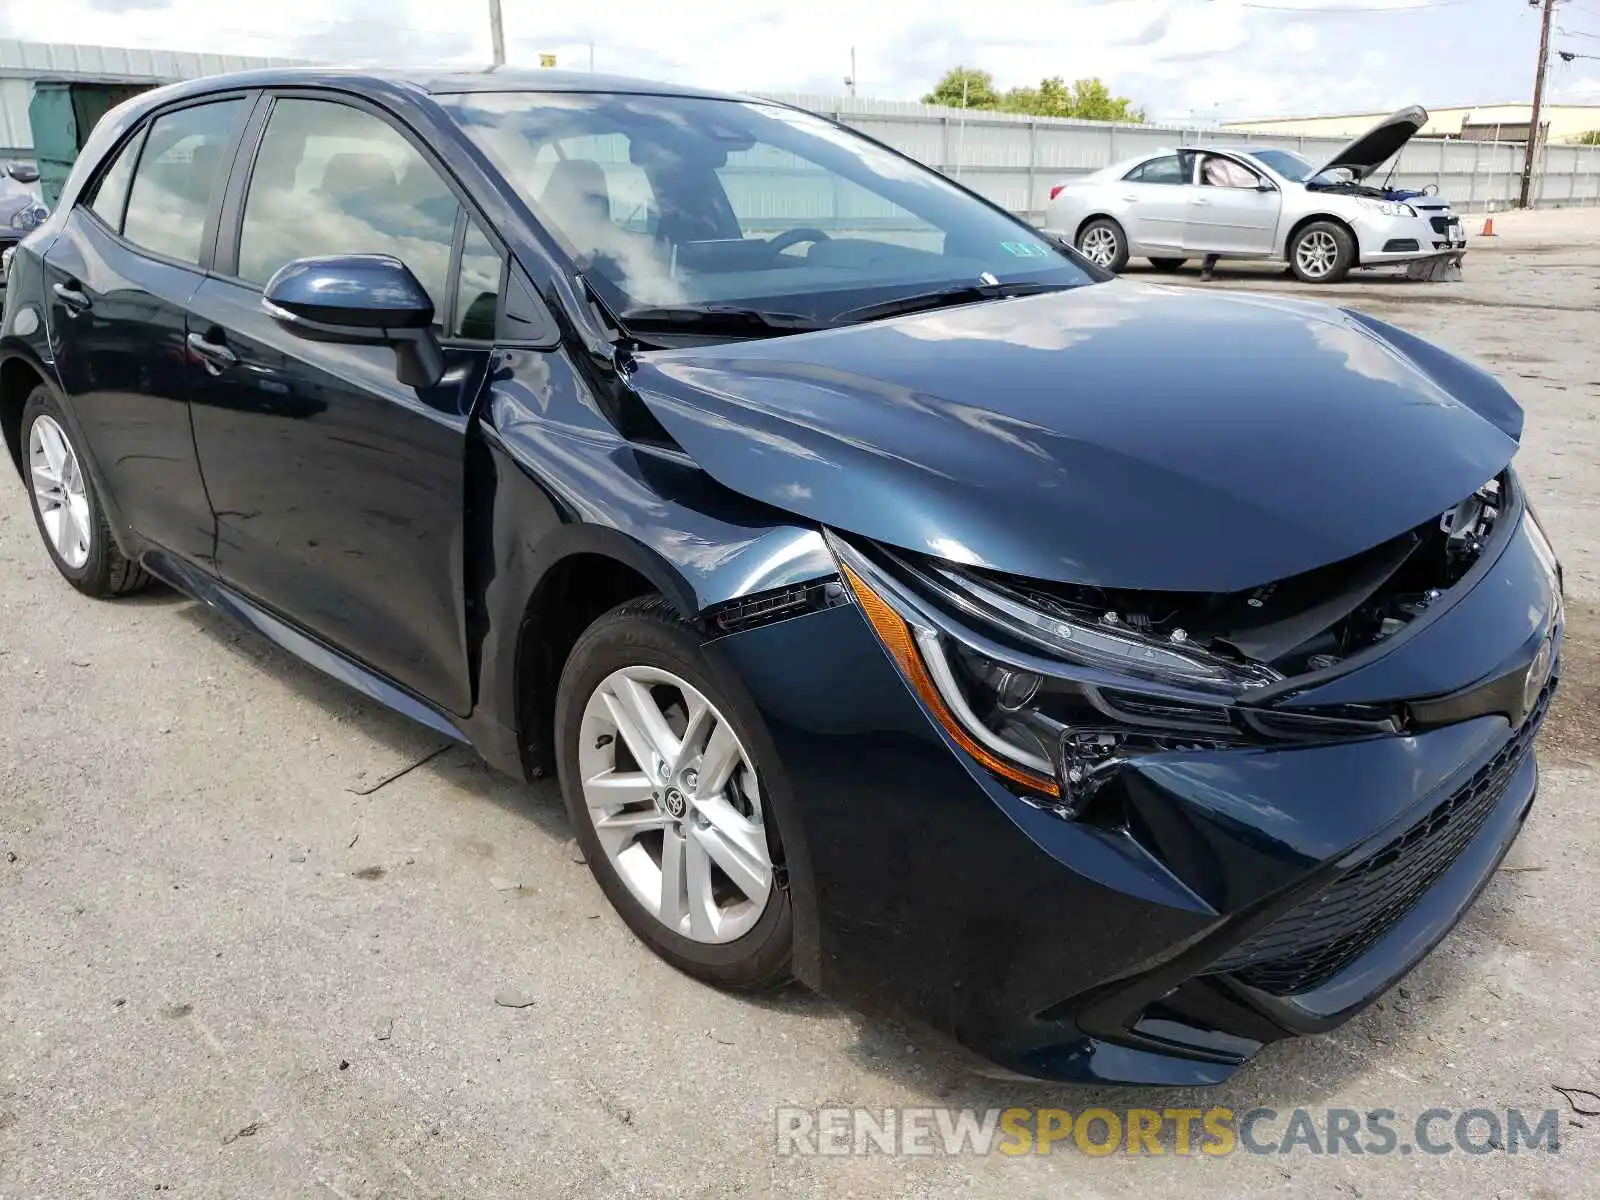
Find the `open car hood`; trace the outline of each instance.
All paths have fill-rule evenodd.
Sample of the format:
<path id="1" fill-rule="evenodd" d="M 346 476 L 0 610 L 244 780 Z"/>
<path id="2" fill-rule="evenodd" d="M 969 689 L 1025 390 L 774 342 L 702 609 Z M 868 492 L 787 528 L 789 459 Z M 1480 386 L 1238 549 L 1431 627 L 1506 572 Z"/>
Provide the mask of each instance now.
<path id="1" fill-rule="evenodd" d="M 1365 179 L 1396 154 L 1429 120 L 1428 112 L 1419 106 L 1409 106 L 1385 118 L 1341 149 L 1309 178 L 1313 178 L 1333 168 L 1343 167 L 1352 171 L 1357 179 Z"/>
<path id="2" fill-rule="evenodd" d="M 1499 472 L 1517 449 L 1522 412 L 1493 377 L 1431 345 L 1371 318 L 1311 303 L 1117 281 L 1058 293 L 976 304 L 821 332 L 638 355 L 629 379 L 641 400 L 704 471 L 736 492 L 817 522 L 913 551 L 1035 579 L 1132 589 L 1235 591 L 1278 580 L 1367 550 L 1445 512 Z"/>

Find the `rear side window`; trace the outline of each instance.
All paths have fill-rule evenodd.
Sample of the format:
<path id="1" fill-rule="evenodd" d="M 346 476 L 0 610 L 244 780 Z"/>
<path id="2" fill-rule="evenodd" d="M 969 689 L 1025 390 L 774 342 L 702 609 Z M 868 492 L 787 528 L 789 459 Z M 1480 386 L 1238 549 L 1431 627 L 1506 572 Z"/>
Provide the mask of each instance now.
<path id="1" fill-rule="evenodd" d="M 110 167 L 101 178 L 90 205 L 91 209 L 114 231 L 121 232 L 123 213 L 142 135 L 137 135 L 128 141 L 118 154 Z"/>
<path id="2" fill-rule="evenodd" d="M 1180 156 L 1170 155 L 1148 161 L 1134 168 L 1124 178 L 1129 181 L 1162 184 L 1183 184 L 1188 182 Z"/>
<path id="3" fill-rule="evenodd" d="M 289 98 L 275 101 L 252 172 L 242 218 L 237 273 L 244 280 L 262 286 L 287 262 L 304 257 L 349 254 L 388 254 L 404 262 L 427 291 L 440 318 L 444 315 L 458 203 L 446 183 L 410 142 L 389 124 L 361 110 L 330 101 Z"/>
<path id="4" fill-rule="evenodd" d="M 224 155 L 245 105 L 236 99 L 190 107 L 157 117 L 150 126 L 130 190 L 122 232 L 128 240 L 145 249 L 189 264 L 199 261 L 207 216 L 224 168 Z"/>

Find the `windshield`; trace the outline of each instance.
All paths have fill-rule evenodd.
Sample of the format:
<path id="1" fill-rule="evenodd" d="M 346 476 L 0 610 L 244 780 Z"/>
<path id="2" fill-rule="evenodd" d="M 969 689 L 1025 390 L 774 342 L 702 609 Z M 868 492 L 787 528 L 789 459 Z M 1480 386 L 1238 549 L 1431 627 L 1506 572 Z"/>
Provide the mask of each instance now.
<path id="1" fill-rule="evenodd" d="M 931 171 L 810 114 L 759 102 L 637 95 L 533 93 L 474 93 L 440 98 L 458 122 L 530 201 L 605 301 L 625 317 L 630 310 L 722 306 L 768 310 L 823 324 L 844 312 L 912 293 L 965 285 L 1050 284 L 1075 287 L 1092 277 L 1042 235 L 979 202 Z"/>
<path id="2" fill-rule="evenodd" d="M 1294 152 L 1280 149 L 1251 149 L 1248 154 L 1287 180 L 1304 182 L 1311 176 L 1314 170 L 1313 164 Z"/>

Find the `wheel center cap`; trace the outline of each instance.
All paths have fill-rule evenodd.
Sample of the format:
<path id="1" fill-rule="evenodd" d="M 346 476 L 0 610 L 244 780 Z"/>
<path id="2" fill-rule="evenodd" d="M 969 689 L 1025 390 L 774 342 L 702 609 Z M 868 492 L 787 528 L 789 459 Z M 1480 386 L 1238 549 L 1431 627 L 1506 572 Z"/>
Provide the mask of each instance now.
<path id="1" fill-rule="evenodd" d="M 675 787 L 666 789 L 664 797 L 664 806 L 668 814 L 675 819 L 682 819 L 687 810 L 687 802 L 682 792 Z"/>

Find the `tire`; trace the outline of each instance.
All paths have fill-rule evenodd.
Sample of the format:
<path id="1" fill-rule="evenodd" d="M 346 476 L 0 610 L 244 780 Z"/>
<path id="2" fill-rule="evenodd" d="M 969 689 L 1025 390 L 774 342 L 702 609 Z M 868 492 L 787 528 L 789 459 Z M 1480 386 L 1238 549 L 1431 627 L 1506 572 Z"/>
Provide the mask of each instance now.
<path id="1" fill-rule="evenodd" d="M 29 498 L 38 531 L 58 571 L 75 589 L 94 598 L 110 598 L 128 594 L 147 586 L 152 579 L 136 562 L 125 557 L 115 544 L 93 477 L 83 467 L 84 457 L 55 398 L 43 384 L 28 395 L 23 411 L 20 435 Z M 70 514 L 70 521 L 63 522 L 63 514 Z"/>
<path id="2" fill-rule="evenodd" d="M 770 788 L 779 764 L 756 758 L 757 745 L 769 745 L 752 701 L 706 657 L 703 638 L 661 598 L 631 601 L 597 619 L 581 636 L 564 666 L 556 700 L 559 778 L 574 832 L 597 883 L 632 931 L 662 959 L 694 978 L 731 991 L 763 991 L 781 986 L 791 980 L 794 919 Z M 644 728 L 657 717 L 681 740 L 693 701 L 685 686 L 710 706 L 693 744 L 698 753 L 658 772 L 659 759 L 644 763 L 661 741 Z M 765 857 L 765 898 L 752 900 L 762 868 Z M 625 733 L 617 707 L 634 727 Z M 628 803 L 609 808 L 614 798 Z"/>
<path id="3" fill-rule="evenodd" d="M 1288 250 L 1289 267 L 1300 281 L 1314 284 L 1335 283 L 1344 279 L 1356 261 L 1356 247 L 1353 237 L 1345 227 L 1333 221 L 1316 221 L 1299 230 L 1291 241 Z"/>
<path id="4" fill-rule="evenodd" d="M 1158 272 L 1171 273 L 1178 271 L 1188 260 L 1183 258 L 1149 258 L 1149 262 Z"/>
<path id="5" fill-rule="evenodd" d="M 1089 221 L 1079 230 L 1076 243 L 1079 252 L 1096 264 L 1119 274 L 1126 267 L 1129 257 L 1127 238 L 1120 224 L 1111 218 L 1101 217 Z"/>

